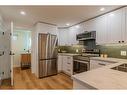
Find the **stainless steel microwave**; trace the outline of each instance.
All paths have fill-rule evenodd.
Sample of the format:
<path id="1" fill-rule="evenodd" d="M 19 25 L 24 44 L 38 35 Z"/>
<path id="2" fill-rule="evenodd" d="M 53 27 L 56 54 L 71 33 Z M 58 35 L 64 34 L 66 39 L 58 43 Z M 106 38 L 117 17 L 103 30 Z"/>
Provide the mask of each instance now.
<path id="1" fill-rule="evenodd" d="M 80 41 L 86 40 L 90 40 L 94 39 L 92 40 L 96 39 L 96 31 L 84 31 L 86 32 L 76 35 L 76 39 Z"/>

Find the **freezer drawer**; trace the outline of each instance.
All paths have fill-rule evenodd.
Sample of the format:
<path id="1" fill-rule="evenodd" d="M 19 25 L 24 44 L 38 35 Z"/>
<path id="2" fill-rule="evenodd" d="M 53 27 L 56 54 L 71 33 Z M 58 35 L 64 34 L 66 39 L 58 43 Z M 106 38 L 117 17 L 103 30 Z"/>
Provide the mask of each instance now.
<path id="1" fill-rule="evenodd" d="M 53 59 L 51 60 L 47 60 L 47 74 L 48 76 L 57 74 L 57 59 Z"/>
<path id="2" fill-rule="evenodd" d="M 48 76 L 47 75 L 47 67 L 46 60 L 43 60 L 39 61 L 39 78 L 44 77 Z"/>
<path id="3" fill-rule="evenodd" d="M 39 63 L 39 76 L 40 78 L 49 76 L 57 74 L 57 59 L 51 59 L 47 60 L 41 60 Z"/>

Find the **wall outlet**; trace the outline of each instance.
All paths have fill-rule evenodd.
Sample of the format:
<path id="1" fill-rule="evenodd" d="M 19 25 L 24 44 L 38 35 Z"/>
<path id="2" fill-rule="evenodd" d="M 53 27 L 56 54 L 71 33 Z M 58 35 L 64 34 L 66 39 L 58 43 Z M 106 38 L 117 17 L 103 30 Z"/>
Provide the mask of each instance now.
<path id="1" fill-rule="evenodd" d="M 126 51 L 121 51 L 121 56 L 126 56 Z"/>
<path id="2" fill-rule="evenodd" d="M 77 54 L 79 51 L 77 48 L 76 50 Z"/>

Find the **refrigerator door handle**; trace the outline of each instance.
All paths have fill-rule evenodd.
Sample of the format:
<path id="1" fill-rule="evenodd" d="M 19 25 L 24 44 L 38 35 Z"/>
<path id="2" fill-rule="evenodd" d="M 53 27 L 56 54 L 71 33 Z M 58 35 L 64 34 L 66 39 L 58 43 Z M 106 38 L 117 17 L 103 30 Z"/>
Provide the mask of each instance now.
<path id="1" fill-rule="evenodd" d="M 50 35 L 48 33 L 47 37 L 46 48 L 46 59 L 49 59 L 48 58 L 48 51 L 49 43 L 49 39 Z M 48 61 L 46 60 L 45 64 L 46 63 L 45 67 L 46 65 L 45 70 L 46 68 L 46 74 L 48 71 L 48 65 L 47 67 Z"/>
<path id="2" fill-rule="evenodd" d="M 52 57 L 57 43 L 57 38 L 56 36 L 55 41 L 53 47 L 53 49 L 51 55 Z"/>

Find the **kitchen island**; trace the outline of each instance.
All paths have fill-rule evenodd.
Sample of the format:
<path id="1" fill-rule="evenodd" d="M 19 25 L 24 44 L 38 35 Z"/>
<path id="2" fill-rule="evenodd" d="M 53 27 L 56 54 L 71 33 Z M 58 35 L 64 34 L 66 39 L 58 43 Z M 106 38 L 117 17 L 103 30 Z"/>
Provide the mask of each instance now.
<path id="1" fill-rule="evenodd" d="M 111 68 L 118 66 L 124 63 L 127 63 L 127 60 L 123 59 L 111 58 L 104 58 L 98 57 L 94 57 L 90 59 L 103 60 L 108 61 L 112 61 L 115 63 L 110 65 L 105 66 L 95 69 L 85 72 L 78 74 L 72 76 L 73 82 L 73 89 L 98 89 L 102 90 L 101 89 L 105 90 L 116 89 L 127 89 L 127 72 L 124 72 L 112 69 Z"/>

